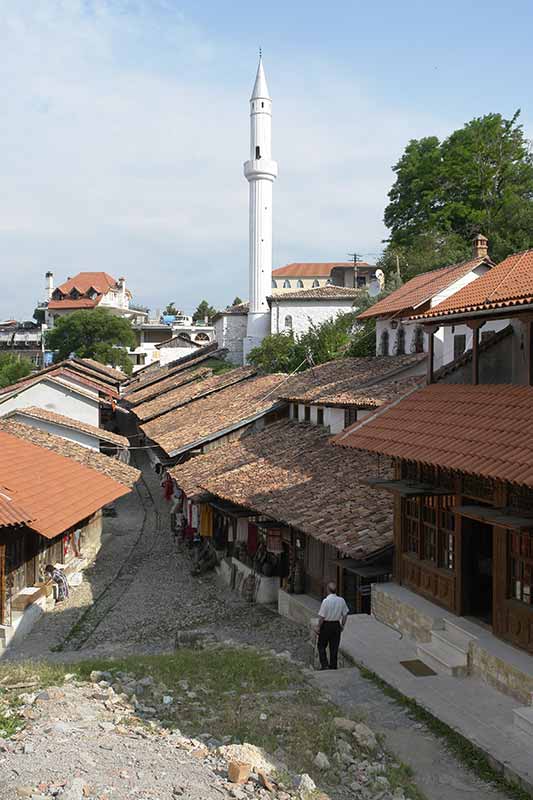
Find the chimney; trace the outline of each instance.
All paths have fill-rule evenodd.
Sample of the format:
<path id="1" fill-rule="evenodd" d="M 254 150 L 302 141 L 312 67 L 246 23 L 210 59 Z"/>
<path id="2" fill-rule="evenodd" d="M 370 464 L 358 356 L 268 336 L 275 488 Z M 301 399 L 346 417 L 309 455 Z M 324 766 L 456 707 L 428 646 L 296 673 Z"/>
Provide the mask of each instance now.
<path id="1" fill-rule="evenodd" d="M 481 259 L 488 256 L 488 238 L 479 233 L 473 238 L 473 257 Z"/>
<path id="2" fill-rule="evenodd" d="M 48 301 L 51 300 L 54 289 L 53 272 L 49 271 L 45 273 L 46 285 L 46 298 Z"/>

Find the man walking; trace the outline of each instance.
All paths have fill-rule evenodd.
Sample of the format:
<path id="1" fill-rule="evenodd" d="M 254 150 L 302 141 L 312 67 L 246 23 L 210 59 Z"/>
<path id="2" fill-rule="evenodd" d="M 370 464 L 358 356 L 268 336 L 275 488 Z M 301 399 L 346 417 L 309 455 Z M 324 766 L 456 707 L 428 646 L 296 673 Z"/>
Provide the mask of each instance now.
<path id="1" fill-rule="evenodd" d="M 341 633 L 344 628 L 349 611 L 345 600 L 336 593 L 336 584 L 332 582 L 327 585 L 328 596 L 322 601 L 319 612 L 318 635 L 318 651 L 322 670 L 331 669 L 337 669 L 337 659 Z M 326 651 L 329 646 L 329 665 Z"/>

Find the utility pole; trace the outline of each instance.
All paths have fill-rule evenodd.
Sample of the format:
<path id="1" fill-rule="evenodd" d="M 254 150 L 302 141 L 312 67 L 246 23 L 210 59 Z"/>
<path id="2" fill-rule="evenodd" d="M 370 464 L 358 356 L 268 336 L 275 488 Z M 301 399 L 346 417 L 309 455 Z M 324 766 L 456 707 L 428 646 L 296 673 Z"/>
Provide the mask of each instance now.
<path id="1" fill-rule="evenodd" d="M 357 263 L 360 259 L 357 253 L 353 252 L 354 253 L 348 253 L 348 255 L 353 262 L 354 268 L 354 288 L 357 288 L 357 277 L 358 279 Z"/>

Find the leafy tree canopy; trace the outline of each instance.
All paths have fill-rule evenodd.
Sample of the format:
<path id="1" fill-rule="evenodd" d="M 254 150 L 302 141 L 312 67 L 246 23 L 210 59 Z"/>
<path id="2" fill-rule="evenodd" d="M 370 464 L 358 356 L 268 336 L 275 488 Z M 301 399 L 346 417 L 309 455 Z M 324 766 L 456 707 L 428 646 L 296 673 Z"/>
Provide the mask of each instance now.
<path id="1" fill-rule="evenodd" d="M 177 316 L 180 312 L 175 305 L 176 304 L 172 301 L 172 302 L 168 303 L 163 312 L 164 315 L 173 316 Z"/>
<path id="2" fill-rule="evenodd" d="M 243 303 L 242 299 L 238 296 L 236 296 L 233 301 L 232 304 L 232 306 L 240 305 Z"/>
<path id="3" fill-rule="evenodd" d="M 391 262 L 399 255 L 404 278 L 435 267 L 455 262 L 469 256 L 473 236 L 479 232 L 488 237 L 491 256 L 497 261 L 518 250 L 533 246 L 533 158 L 530 144 L 524 134 L 518 111 L 508 120 L 495 113 L 473 119 L 442 142 L 435 136 L 410 141 L 395 167 L 396 180 L 390 191 L 384 219 L 390 231 L 389 245 L 385 254 L 385 267 L 391 272 Z"/>
<path id="4" fill-rule="evenodd" d="M 28 359 L 20 358 L 14 354 L 0 354 L 0 388 L 10 385 L 20 379 L 29 375 L 33 367 L 32 362 Z"/>
<path id="5" fill-rule="evenodd" d="M 80 357 L 92 358 L 102 363 L 120 367 L 130 375 L 133 364 L 127 353 L 127 349 L 136 345 L 135 336 L 130 321 L 122 317 L 116 316 L 104 308 L 93 310 L 80 310 L 59 318 L 52 329 L 46 332 L 46 346 L 55 352 L 58 360 L 67 359 L 72 352 Z"/>
<path id="6" fill-rule="evenodd" d="M 201 321 L 203 322 L 206 317 L 209 324 L 216 313 L 216 309 L 208 304 L 208 303 L 204 298 L 199 304 L 196 310 L 193 315 L 193 321 Z"/>

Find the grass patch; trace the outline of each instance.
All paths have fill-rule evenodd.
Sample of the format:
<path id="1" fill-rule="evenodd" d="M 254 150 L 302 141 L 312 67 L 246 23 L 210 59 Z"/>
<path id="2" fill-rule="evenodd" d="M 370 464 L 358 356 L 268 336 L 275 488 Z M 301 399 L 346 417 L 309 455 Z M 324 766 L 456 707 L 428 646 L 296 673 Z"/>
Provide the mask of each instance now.
<path id="1" fill-rule="evenodd" d="M 484 781 L 494 786 L 514 800 L 531 800 L 531 794 L 515 783 L 510 781 L 492 767 L 488 759 L 483 753 L 464 737 L 455 731 L 445 723 L 438 719 L 412 699 L 405 696 L 400 692 L 392 687 L 370 670 L 360 664 L 356 664 L 363 678 L 372 682 L 380 688 L 383 693 L 408 710 L 411 717 L 422 723 L 434 734 L 444 741 L 448 750 L 462 763 Z"/>

